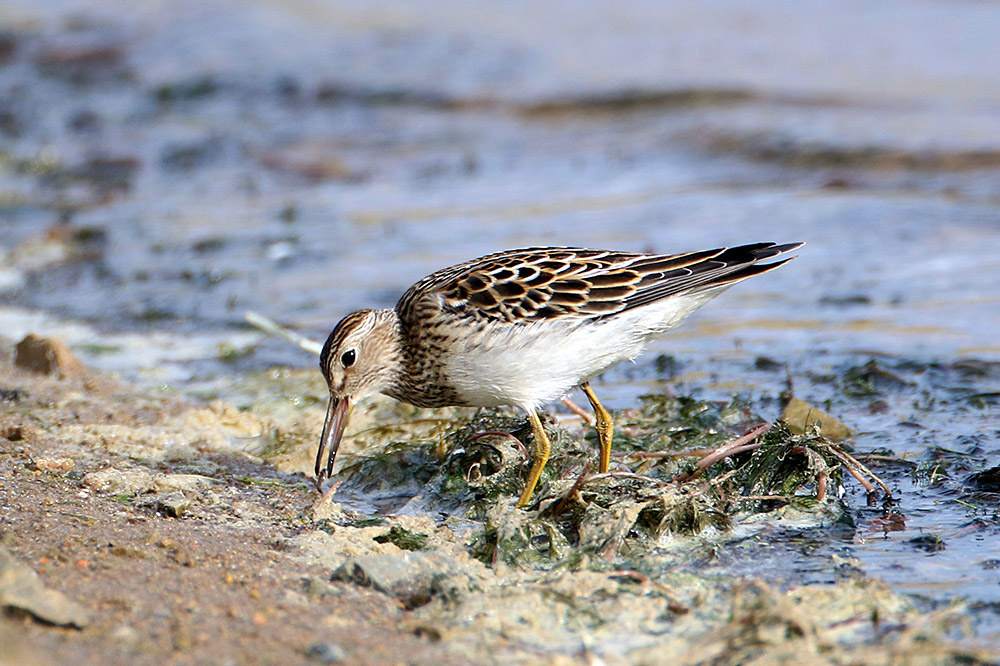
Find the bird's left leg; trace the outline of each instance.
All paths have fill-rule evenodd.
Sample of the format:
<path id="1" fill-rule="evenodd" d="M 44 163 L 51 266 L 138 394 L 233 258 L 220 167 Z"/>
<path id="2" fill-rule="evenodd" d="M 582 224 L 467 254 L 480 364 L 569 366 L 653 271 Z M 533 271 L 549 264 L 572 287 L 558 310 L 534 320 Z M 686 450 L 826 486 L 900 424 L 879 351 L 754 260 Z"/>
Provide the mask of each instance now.
<path id="1" fill-rule="evenodd" d="M 588 381 L 579 386 L 584 391 L 594 410 L 596 419 L 596 430 L 599 438 L 600 452 L 599 473 L 604 473 L 608 471 L 610 462 L 611 447 L 613 435 L 613 422 L 611 414 L 605 409 L 590 386 Z"/>

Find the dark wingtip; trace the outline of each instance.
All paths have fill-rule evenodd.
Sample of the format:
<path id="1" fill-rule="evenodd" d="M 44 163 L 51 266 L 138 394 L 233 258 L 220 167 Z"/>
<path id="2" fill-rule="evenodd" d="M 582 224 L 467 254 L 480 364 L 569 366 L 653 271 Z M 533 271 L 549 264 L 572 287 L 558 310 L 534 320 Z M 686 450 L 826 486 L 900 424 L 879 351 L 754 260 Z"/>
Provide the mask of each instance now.
<path id="1" fill-rule="evenodd" d="M 750 250 L 752 264 L 729 275 L 726 280 L 734 282 L 772 270 L 796 258 L 797 255 L 786 257 L 780 260 L 768 263 L 760 263 L 761 261 L 787 253 L 803 246 L 806 242 L 794 242 L 779 245 L 772 243 L 764 243 L 751 246 L 736 247 L 731 250 L 742 250 L 750 248 L 756 248 Z"/>
<path id="2" fill-rule="evenodd" d="M 769 249 L 774 253 L 768 256 L 775 256 L 795 250 L 805 245 L 807 243 L 803 241 L 801 242 L 795 242 L 778 245 L 775 245 Z"/>
<path id="3" fill-rule="evenodd" d="M 806 242 L 796 242 L 781 244 L 766 242 L 728 248 L 716 258 L 729 264 L 753 264 L 732 275 L 754 275 L 777 267 L 793 258 L 789 257 L 777 262 L 765 264 L 759 263 L 765 260 L 785 254 L 803 246 Z"/>
<path id="4" fill-rule="evenodd" d="M 789 252 L 803 246 L 806 242 L 796 242 L 781 244 L 770 242 L 764 242 L 728 248 L 715 258 L 732 263 L 742 263 L 752 261 L 757 262 Z"/>

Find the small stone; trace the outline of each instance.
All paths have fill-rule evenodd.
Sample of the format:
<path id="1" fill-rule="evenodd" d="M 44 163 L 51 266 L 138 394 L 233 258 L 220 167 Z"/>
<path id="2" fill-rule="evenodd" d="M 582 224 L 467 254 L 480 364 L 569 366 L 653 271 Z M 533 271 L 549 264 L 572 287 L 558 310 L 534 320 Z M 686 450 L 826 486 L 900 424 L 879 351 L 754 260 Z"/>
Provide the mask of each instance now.
<path id="1" fill-rule="evenodd" d="M 45 457 L 41 458 L 35 458 L 34 463 L 35 469 L 45 472 L 65 472 L 72 471 L 75 467 L 75 461 L 70 458 Z"/>
<path id="2" fill-rule="evenodd" d="M 176 474 L 162 474 L 155 477 L 153 482 L 154 490 L 160 493 L 170 493 L 179 492 L 187 494 L 198 494 L 200 490 L 219 482 L 215 479 L 197 474 Z"/>
<path id="3" fill-rule="evenodd" d="M 332 597 L 336 597 L 336 591 L 334 587 L 324 579 L 313 576 L 303 578 L 306 596 L 313 599 L 320 599 L 327 596 Z"/>
<path id="4" fill-rule="evenodd" d="M 140 549 L 125 545 L 113 545 L 111 548 L 112 555 L 119 557 L 130 559 L 142 559 L 147 557 L 147 553 Z"/>
<path id="5" fill-rule="evenodd" d="M 135 495 L 151 491 L 154 487 L 155 483 L 153 474 L 148 470 L 142 468 L 122 470 L 113 467 L 89 473 L 83 477 L 82 482 L 84 486 L 99 492 L 114 495 Z"/>
<path id="6" fill-rule="evenodd" d="M 975 486 L 977 490 L 988 492 L 996 492 L 1000 491 L 1000 466 L 995 466 L 988 469 L 973 474 L 968 478 L 969 482 Z"/>
<path id="7" fill-rule="evenodd" d="M 180 518 L 190 509 L 192 502 L 186 498 L 184 494 L 180 492 L 176 492 L 168 495 L 157 498 L 154 503 L 155 510 L 167 517 Z"/>
<path id="8" fill-rule="evenodd" d="M 318 642 L 310 646 L 307 652 L 308 657 L 320 664 L 334 664 L 339 663 L 346 658 L 346 654 L 343 648 L 337 643 L 325 642 Z"/>
<path id="9" fill-rule="evenodd" d="M 0 400 L 12 402 L 19 402 L 24 395 L 23 391 L 19 389 L 12 389 L 0 388 Z"/>
<path id="10" fill-rule="evenodd" d="M 332 580 L 350 582 L 365 587 L 369 587 L 395 597 L 408 609 L 416 608 L 429 602 L 436 592 L 444 588 L 456 590 L 469 589 L 475 578 L 463 563 L 453 558 L 437 553 L 403 551 L 399 553 L 379 553 L 351 558 L 333 572 Z"/>
<path id="11" fill-rule="evenodd" d="M 111 638 L 123 647 L 131 650 L 138 646 L 140 639 L 139 633 L 133 628 L 127 625 L 121 625 L 111 633 Z"/>
<path id="12" fill-rule="evenodd" d="M 936 535 L 926 534 L 908 540 L 907 542 L 914 548 L 929 553 L 936 553 L 946 549 L 946 543 L 942 538 Z"/>
<path id="13" fill-rule="evenodd" d="M 57 625 L 71 625 L 81 628 L 87 625 L 89 621 L 87 610 L 57 591 L 46 588 L 37 573 L 32 569 L 20 563 L 5 549 L 0 548 L 0 610 L 14 608 L 23 610 L 40 620 Z"/>
<path id="14" fill-rule="evenodd" d="M 84 366 L 61 341 L 29 334 L 17 344 L 15 349 L 14 364 L 19 368 L 38 373 L 66 378 L 83 374 Z"/>

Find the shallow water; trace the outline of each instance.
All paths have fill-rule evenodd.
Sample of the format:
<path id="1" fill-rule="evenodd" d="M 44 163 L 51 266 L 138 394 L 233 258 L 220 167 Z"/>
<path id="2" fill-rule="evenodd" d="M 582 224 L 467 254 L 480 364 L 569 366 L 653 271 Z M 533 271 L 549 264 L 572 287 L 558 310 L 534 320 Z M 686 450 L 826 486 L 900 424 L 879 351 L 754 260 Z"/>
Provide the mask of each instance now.
<path id="1" fill-rule="evenodd" d="M 960 596 L 989 605 L 1000 601 L 996 489 L 969 494 L 969 475 L 1000 464 L 996 365 L 963 371 L 958 361 L 1000 361 L 1000 104 L 999 8 L 990 4 L 930 2 L 904 8 L 835 1 L 818 7 L 781 2 L 756 10 L 726 1 L 661 6 L 619 2 L 614 9 L 555 2 L 472 8 L 458 3 L 276 3 L 151 3 L 111 10 L 99 2 L 8 3 L 0 11 L 4 48 L 0 50 L 0 327 L 10 339 L 35 331 L 64 337 L 88 363 L 187 392 L 208 384 L 225 396 L 226 377 L 280 364 L 309 367 L 315 360 L 303 351 L 247 328 L 243 312 L 257 309 L 319 340 L 344 313 L 361 306 L 391 306 L 405 287 L 432 270 L 501 248 L 538 243 L 674 252 L 763 240 L 808 242 L 795 262 L 725 293 L 634 364 L 609 372 L 599 391 L 621 409 L 667 382 L 720 399 L 747 393 L 765 413 L 787 381 L 784 373 L 755 369 L 758 356 L 787 364 L 797 395 L 836 414 L 858 431 L 857 450 L 883 449 L 940 473 L 880 468 L 899 490 L 907 529 L 886 534 L 862 523 L 852 541 L 805 549 L 799 570 L 807 581 L 810 558 L 843 551 L 860 559 L 866 572 L 934 600 Z M 843 374 L 873 358 L 902 380 L 862 396 L 846 395 Z M 656 373 L 658 354 L 676 358 L 675 373 Z M 928 553 L 918 536 L 942 537 L 946 548 Z M 871 519 L 860 495 L 851 494 L 860 519 Z"/>

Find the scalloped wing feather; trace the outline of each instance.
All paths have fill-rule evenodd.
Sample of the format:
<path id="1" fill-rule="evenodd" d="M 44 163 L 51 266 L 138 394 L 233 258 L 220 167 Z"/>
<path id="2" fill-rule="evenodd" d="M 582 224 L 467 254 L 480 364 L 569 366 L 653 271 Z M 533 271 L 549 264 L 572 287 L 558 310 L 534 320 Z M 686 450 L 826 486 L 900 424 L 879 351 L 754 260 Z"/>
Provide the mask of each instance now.
<path id="1" fill-rule="evenodd" d="M 453 315 L 476 321 L 508 322 L 531 322 L 564 317 L 603 318 L 675 295 L 723 288 L 748 277 L 774 268 L 788 260 L 764 264 L 756 263 L 800 247 L 801 243 L 785 244 L 759 243 L 751 245 L 672 255 L 658 255 L 563 247 L 540 247 L 512 250 L 490 255 L 441 270 L 423 279 L 404 294 L 396 308 L 402 312 L 414 312 L 428 306 L 441 308 Z"/>

